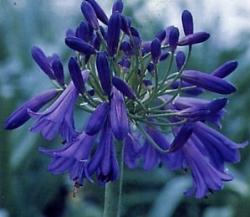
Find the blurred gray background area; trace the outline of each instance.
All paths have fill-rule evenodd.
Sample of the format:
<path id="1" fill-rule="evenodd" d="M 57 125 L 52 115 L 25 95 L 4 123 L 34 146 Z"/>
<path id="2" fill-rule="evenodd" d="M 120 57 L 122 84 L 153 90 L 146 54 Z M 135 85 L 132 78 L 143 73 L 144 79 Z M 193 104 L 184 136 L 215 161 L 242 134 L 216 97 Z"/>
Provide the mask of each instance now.
<path id="1" fill-rule="evenodd" d="M 80 8 L 81 0 L 0 0 L 0 156 L 0 217 L 100 217 L 103 209 L 103 187 L 96 184 L 86 184 L 75 197 L 72 197 L 72 184 L 66 176 L 54 176 L 47 172 L 48 158 L 38 152 L 38 146 L 55 147 L 59 141 L 47 143 L 39 136 L 28 132 L 31 122 L 17 130 L 10 132 L 3 131 L 2 127 L 5 117 L 19 105 L 33 95 L 52 86 L 47 78 L 38 68 L 32 60 L 30 50 L 33 45 L 41 46 L 47 54 L 58 53 L 64 61 L 64 68 L 67 69 L 67 60 L 72 53 L 64 44 L 65 31 L 69 28 L 75 28 L 82 19 Z M 133 17 L 135 26 L 141 31 L 144 39 L 151 39 L 157 31 L 169 25 L 175 25 L 181 28 L 181 11 L 187 9 L 191 11 L 194 17 L 196 31 L 207 31 L 211 33 L 211 39 L 202 45 L 194 47 L 190 67 L 209 72 L 227 60 L 236 59 L 241 64 L 237 70 L 229 79 L 235 83 L 239 91 L 231 97 L 223 123 L 223 132 L 236 141 L 248 140 L 250 133 L 250 10 L 250 4 L 248 0 L 139 0 L 125 0 L 125 13 Z M 224 190 L 205 199 L 199 200 L 184 197 L 183 192 L 191 184 L 187 174 L 170 172 L 161 167 L 150 172 L 145 172 L 139 169 L 133 171 L 125 170 L 125 177 L 123 207 L 124 217 L 250 217 L 250 148 L 246 147 L 242 152 L 242 161 L 238 164 L 229 167 L 235 178 L 233 182 L 226 184 Z M 100 3 L 110 15 L 112 0 L 101 0 Z M 80 125 L 84 122 L 82 113 L 78 111 L 76 117 Z"/>

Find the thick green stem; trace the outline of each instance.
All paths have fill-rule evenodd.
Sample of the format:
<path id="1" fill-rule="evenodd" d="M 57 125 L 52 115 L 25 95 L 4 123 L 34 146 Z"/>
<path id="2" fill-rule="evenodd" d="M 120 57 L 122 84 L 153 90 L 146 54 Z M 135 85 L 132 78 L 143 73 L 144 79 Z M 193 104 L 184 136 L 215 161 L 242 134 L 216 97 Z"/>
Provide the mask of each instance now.
<path id="1" fill-rule="evenodd" d="M 105 187 L 105 197 L 104 210 L 103 217 L 119 217 L 122 215 L 120 214 L 122 199 L 122 195 L 123 175 L 123 168 L 124 170 L 123 161 L 123 149 L 122 142 L 118 142 L 117 145 L 117 158 L 120 163 L 120 175 L 119 180 L 112 182 L 107 183 Z"/>

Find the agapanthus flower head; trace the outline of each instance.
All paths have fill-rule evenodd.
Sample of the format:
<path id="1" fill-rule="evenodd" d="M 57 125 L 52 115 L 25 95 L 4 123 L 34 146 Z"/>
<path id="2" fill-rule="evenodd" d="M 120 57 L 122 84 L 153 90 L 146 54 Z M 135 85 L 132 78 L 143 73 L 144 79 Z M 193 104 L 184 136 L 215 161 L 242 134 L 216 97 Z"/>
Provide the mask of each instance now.
<path id="1" fill-rule="evenodd" d="M 221 120 L 224 115 L 229 95 L 236 91 L 236 87 L 224 79 L 237 68 L 237 61 L 228 61 L 210 73 L 205 72 L 201 69 L 191 69 L 187 67 L 192 49 L 192 45 L 203 43 L 211 36 L 206 31 L 194 32 L 193 15 L 186 9 L 181 15 L 184 37 L 176 26 L 170 26 L 152 35 L 151 39 L 145 41 L 129 17 L 123 14 L 123 1 L 119 0 L 114 2 L 111 15 L 109 19 L 96 0 L 83 0 L 81 7 L 85 20 L 80 22 L 76 29 L 71 29 L 66 32 L 65 44 L 75 52 L 69 60 L 68 65 L 69 83 L 64 77 L 65 70 L 58 55 L 46 56 L 40 48 L 36 47 L 32 49 L 33 59 L 56 85 L 56 89 L 48 91 L 32 98 L 10 115 L 5 124 L 5 129 L 15 129 L 31 118 L 35 121 L 30 131 L 41 133 L 48 141 L 59 135 L 63 140 L 64 146 L 54 149 L 39 149 L 44 153 L 51 157 L 52 161 L 49 166 L 49 171 L 54 174 L 68 173 L 70 178 L 76 186 L 83 185 L 85 180 L 92 182 L 96 179 L 100 184 L 115 181 L 121 173 L 117 158 L 123 159 L 125 164 L 131 169 L 141 167 L 148 171 L 160 165 L 171 170 L 177 170 L 184 169 L 190 172 L 193 179 L 193 186 L 185 193 L 200 198 L 206 196 L 211 192 L 221 190 L 225 182 L 231 180 L 232 176 L 227 172 L 226 163 L 237 163 L 240 159 L 240 148 L 244 148 L 247 143 L 235 143 L 219 132 L 222 127 Z M 82 129 L 76 129 L 74 125 L 74 111 L 76 107 L 90 113 L 89 118 Z M 160 65 L 164 61 L 167 65 L 162 72 Z M 209 93 L 214 95 L 210 99 L 206 99 L 207 94 L 201 93 Z M 45 109 L 41 108 L 54 99 Z"/>

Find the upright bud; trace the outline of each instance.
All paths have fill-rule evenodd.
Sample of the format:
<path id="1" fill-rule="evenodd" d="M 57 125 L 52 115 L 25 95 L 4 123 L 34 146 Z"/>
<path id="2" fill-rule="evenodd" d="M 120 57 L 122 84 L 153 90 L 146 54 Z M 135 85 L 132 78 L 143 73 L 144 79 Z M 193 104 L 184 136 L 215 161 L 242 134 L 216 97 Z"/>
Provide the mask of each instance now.
<path id="1" fill-rule="evenodd" d="M 60 60 L 60 59 L 57 55 L 57 57 L 53 59 L 52 64 L 52 68 L 54 72 L 54 75 L 58 83 L 62 86 L 64 86 L 65 82 L 64 81 L 64 71 L 62 63 Z"/>
<path id="2" fill-rule="evenodd" d="M 70 75 L 74 84 L 75 88 L 77 89 L 79 93 L 83 93 L 85 91 L 85 87 L 83 77 L 81 71 L 77 62 L 76 58 L 72 57 L 71 57 L 69 61 L 68 67 L 69 69 Z"/>
<path id="3" fill-rule="evenodd" d="M 182 14 L 182 22 L 183 28 L 185 35 L 193 34 L 193 19 L 192 15 L 188 10 L 184 10 Z"/>
<path id="4" fill-rule="evenodd" d="M 159 39 L 157 38 L 156 38 L 152 41 L 151 46 L 151 53 L 152 59 L 155 64 L 158 62 L 161 55 L 161 44 Z"/>
<path id="5" fill-rule="evenodd" d="M 166 31 L 164 30 L 162 30 L 158 32 L 155 36 L 155 37 L 159 39 L 161 43 L 166 37 Z"/>
<path id="6" fill-rule="evenodd" d="M 178 71 L 181 69 L 185 62 L 186 57 L 184 53 L 185 52 L 179 51 L 178 51 L 176 55 L 176 64 Z"/>
<path id="7" fill-rule="evenodd" d="M 107 25 L 108 23 L 108 18 L 103 10 L 98 3 L 94 0 L 85 0 L 89 2 L 95 11 L 96 15 L 100 21 Z"/>
<path id="8" fill-rule="evenodd" d="M 122 13 L 123 9 L 123 4 L 122 0 L 118 0 L 113 4 L 112 13 L 113 13 L 117 11 L 117 12 Z"/>
<path id="9" fill-rule="evenodd" d="M 49 63 L 49 60 L 48 59 L 42 50 L 38 47 L 33 47 L 31 52 L 32 54 L 32 56 L 35 61 L 42 70 L 46 73 L 49 78 L 53 80 L 54 79 L 55 79 L 52 68 L 51 67 Z"/>
<path id="10" fill-rule="evenodd" d="M 120 38 L 121 19 L 120 13 L 118 12 L 114 12 L 111 16 L 108 25 L 107 35 L 107 39 L 108 51 L 110 56 L 114 56 L 116 54 Z"/>
<path id="11" fill-rule="evenodd" d="M 176 48 L 178 43 L 179 37 L 179 32 L 178 28 L 174 27 L 173 26 L 170 30 L 169 35 L 169 43 L 172 53 Z"/>
<path id="12" fill-rule="evenodd" d="M 97 30 L 99 28 L 99 24 L 98 22 L 96 13 L 92 6 L 89 2 L 84 0 L 82 3 L 81 8 L 83 14 L 85 18 L 88 22 L 93 28 L 93 29 Z"/>
<path id="13" fill-rule="evenodd" d="M 105 93 L 109 96 L 110 96 L 111 90 L 111 73 L 109 64 L 107 54 L 104 52 L 99 52 L 97 55 L 96 61 L 96 65 L 101 85 Z"/>

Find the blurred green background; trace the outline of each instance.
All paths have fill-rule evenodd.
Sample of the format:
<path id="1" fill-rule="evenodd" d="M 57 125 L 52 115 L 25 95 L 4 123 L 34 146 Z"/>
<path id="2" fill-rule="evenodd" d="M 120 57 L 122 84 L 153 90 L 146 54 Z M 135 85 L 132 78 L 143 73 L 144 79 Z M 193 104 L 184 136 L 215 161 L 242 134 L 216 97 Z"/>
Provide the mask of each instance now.
<path id="1" fill-rule="evenodd" d="M 0 134 L 0 217 L 100 217 L 103 209 L 103 187 L 93 184 L 86 184 L 74 198 L 72 194 L 72 185 L 66 176 L 53 176 L 47 172 L 48 158 L 37 151 L 38 146 L 56 146 L 59 142 L 47 143 L 39 136 L 27 132 L 30 124 L 11 132 L 2 131 L 2 124 L 7 115 L 31 96 L 51 86 L 45 75 L 37 67 L 32 60 L 30 52 L 32 45 L 39 45 L 48 54 L 55 52 L 59 53 L 66 64 L 70 51 L 64 45 L 64 35 L 67 28 L 76 27 L 82 18 L 80 7 L 81 0 L 0 0 L 0 121 L 1 125 Z M 227 60 L 236 59 L 240 62 L 239 68 L 230 78 L 237 86 L 239 91 L 230 98 L 230 103 L 224 120 L 223 131 L 232 139 L 236 141 L 248 140 L 250 132 L 250 84 L 250 44 L 248 39 L 250 35 L 250 3 L 246 0 L 224 0 L 220 1 L 212 0 L 201 1 L 197 0 L 139 0 L 131 1 L 127 0 L 125 13 L 134 17 L 136 26 L 141 30 L 144 38 L 149 39 L 160 29 L 173 24 L 180 27 L 181 10 L 188 9 L 193 13 L 196 31 L 201 30 L 211 32 L 212 38 L 202 46 L 195 46 L 190 67 L 209 72 Z M 250 148 L 246 147 L 242 152 L 242 162 L 229 168 L 235 177 L 233 182 L 226 184 L 224 190 L 205 199 L 199 200 L 184 197 L 183 193 L 190 184 L 190 180 L 187 175 L 182 173 L 174 174 L 163 168 L 159 168 L 149 173 L 144 172 L 140 169 L 133 171 L 125 170 L 124 197 L 122 211 L 124 217 L 246 217 L 250 217 Z M 112 0 L 104 0 L 100 3 L 110 12 Z M 77 114 L 78 119 L 82 122 L 81 112 Z"/>

